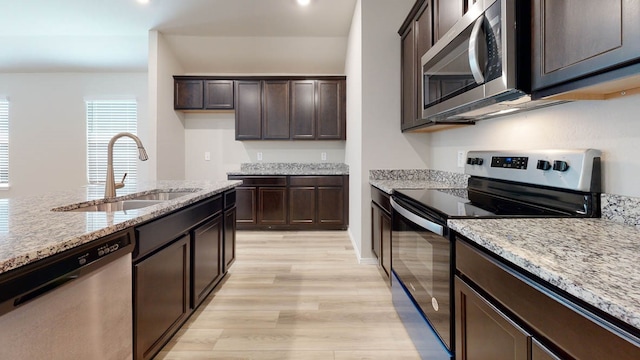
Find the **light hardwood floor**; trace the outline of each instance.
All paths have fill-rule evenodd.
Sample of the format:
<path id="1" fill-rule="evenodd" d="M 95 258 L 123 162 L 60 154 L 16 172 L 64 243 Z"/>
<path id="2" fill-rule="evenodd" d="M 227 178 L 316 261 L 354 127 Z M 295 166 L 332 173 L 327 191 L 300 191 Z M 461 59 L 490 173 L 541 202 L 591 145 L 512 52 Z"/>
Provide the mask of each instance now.
<path id="1" fill-rule="evenodd" d="M 420 358 L 393 308 L 390 291 L 374 265 L 359 265 L 346 232 L 237 232 L 237 259 L 221 287 L 210 295 L 184 326 L 158 355 L 155 359 L 300 359 L 327 360 L 384 359 L 411 360 Z"/>

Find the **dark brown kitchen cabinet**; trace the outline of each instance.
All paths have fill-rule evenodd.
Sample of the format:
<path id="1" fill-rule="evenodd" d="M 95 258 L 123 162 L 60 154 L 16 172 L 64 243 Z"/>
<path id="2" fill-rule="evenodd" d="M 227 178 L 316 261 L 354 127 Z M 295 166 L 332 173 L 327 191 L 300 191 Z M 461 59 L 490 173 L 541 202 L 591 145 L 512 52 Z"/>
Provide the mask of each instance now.
<path id="1" fill-rule="evenodd" d="M 208 80 L 200 78 L 174 76 L 174 109 L 186 111 L 211 110 L 225 110 L 234 108 L 234 80 Z"/>
<path id="2" fill-rule="evenodd" d="M 257 224 L 257 187 L 253 186 L 246 186 L 242 185 L 236 189 L 237 199 L 237 209 L 236 211 L 237 223 L 248 224 Z"/>
<path id="3" fill-rule="evenodd" d="M 236 81 L 235 108 L 235 128 L 236 140 L 258 140 L 262 138 L 262 81 Z"/>
<path id="4" fill-rule="evenodd" d="M 243 180 L 243 185 L 237 188 L 237 228 L 243 230 L 266 230 L 270 229 L 289 230 L 345 230 L 348 226 L 348 176 L 337 175 L 323 176 L 246 176 L 230 175 L 229 180 Z"/>
<path id="5" fill-rule="evenodd" d="M 640 2 L 620 0 L 567 0 L 563 1 L 545 0 L 533 0 L 533 76 L 532 83 L 533 91 L 551 87 L 558 88 L 539 92 L 539 95 L 549 95 L 597 83 L 600 79 L 605 80 L 619 76 L 623 77 L 627 75 L 636 74 L 637 70 L 624 69 L 627 65 L 638 63 L 640 56 Z"/>
<path id="6" fill-rule="evenodd" d="M 631 360 L 640 358 L 640 337 L 637 330 L 630 332 L 628 325 L 578 300 L 520 268 L 499 258 L 495 254 L 459 235 L 455 235 L 455 262 L 456 272 L 454 288 L 455 302 L 456 359 L 530 359 L 534 360 L 561 359 L 620 359 Z"/>
<path id="7" fill-rule="evenodd" d="M 315 90 L 315 80 L 298 80 L 296 81 L 291 81 L 292 94 L 291 107 L 291 139 L 314 139 L 316 131 Z"/>
<path id="8" fill-rule="evenodd" d="M 235 204 L 230 208 L 225 210 L 224 215 L 224 225 L 223 248 L 223 273 L 226 273 L 231 266 L 235 262 L 236 256 L 236 209 Z"/>
<path id="9" fill-rule="evenodd" d="M 174 82 L 174 109 L 179 110 L 194 110 L 203 109 L 203 97 L 204 91 L 203 84 L 203 80 L 196 80 L 176 79 Z"/>
<path id="10" fill-rule="evenodd" d="M 133 335 L 134 359 L 139 360 L 153 358 L 156 354 L 169 340 L 226 273 L 235 255 L 235 223 L 235 208 L 236 190 L 231 189 L 135 227 L 136 243 L 133 253 Z"/>
<path id="11" fill-rule="evenodd" d="M 133 265 L 134 299 L 134 359 L 151 359 L 178 329 L 189 315 L 190 252 L 188 236 L 183 236 L 170 245 L 144 260 Z"/>
<path id="12" fill-rule="evenodd" d="M 306 226 L 311 228 L 334 227 L 340 227 L 345 226 L 346 213 L 345 212 L 345 178 L 341 176 L 292 176 L 289 180 L 289 224 L 295 226 L 302 228 Z"/>
<path id="13" fill-rule="evenodd" d="M 234 80 L 204 80 L 204 109 L 208 110 L 219 109 L 221 110 L 226 109 L 234 109 Z"/>
<path id="14" fill-rule="evenodd" d="M 529 342 L 531 338 L 529 334 L 463 282 L 457 277 L 455 278 L 456 324 L 456 360 L 484 359 L 507 360 L 530 360 Z"/>
<path id="15" fill-rule="evenodd" d="M 400 30 L 401 40 L 401 97 L 402 101 L 401 110 L 401 129 L 405 130 L 421 124 L 423 91 L 422 86 L 422 72 L 421 61 L 422 57 L 431 47 L 433 42 L 431 2 L 430 0 L 424 1 L 417 1 L 409 16 Z"/>
<path id="16" fill-rule="evenodd" d="M 372 251 L 378 260 L 378 267 L 382 275 L 389 285 L 391 284 L 391 237 L 392 233 L 390 196 L 378 189 L 372 186 L 371 191 L 372 202 L 371 203 L 371 235 Z"/>
<path id="17" fill-rule="evenodd" d="M 464 14 L 468 6 L 467 0 L 434 0 L 434 37 L 436 41 L 442 38 L 455 24 Z"/>
<path id="18" fill-rule="evenodd" d="M 315 139 L 320 140 L 345 140 L 346 122 L 346 96 L 345 81 L 341 80 L 317 80 L 316 84 L 317 94 L 316 116 L 317 122 Z"/>
<path id="19" fill-rule="evenodd" d="M 223 276 L 222 251 L 223 229 L 223 215 L 217 215 L 199 227 L 191 231 L 191 258 L 192 262 L 191 267 L 191 307 L 196 308 L 205 298 Z"/>
<path id="20" fill-rule="evenodd" d="M 289 108 L 289 81 L 283 80 L 269 80 L 263 82 L 263 111 L 262 116 L 263 130 L 262 139 L 267 140 L 290 139 Z"/>
<path id="21" fill-rule="evenodd" d="M 287 191 L 286 187 L 260 187 L 258 190 L 258 224 L 267 226 L 278 225 L 287 225 Z"/>

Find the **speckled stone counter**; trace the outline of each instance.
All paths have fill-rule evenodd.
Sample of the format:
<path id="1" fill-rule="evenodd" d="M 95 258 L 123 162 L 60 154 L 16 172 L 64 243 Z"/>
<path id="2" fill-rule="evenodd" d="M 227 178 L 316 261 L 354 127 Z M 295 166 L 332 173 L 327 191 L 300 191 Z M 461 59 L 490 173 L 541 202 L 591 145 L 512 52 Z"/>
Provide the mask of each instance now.
<path id="1" fill-rule="evenodd" d="M 467 188 L 468 175 L 435 170 L 421 169 L 402 169 L 400 170 L 371 170 L 369 174 L 369 183 L 388 194 L 392 194 L 394 189 L 425 189 L 429 188 L 434 189 L 461 188 Z"/>
<path id="2" fill-rule="evenodd" d="M 242 163 L 239 171 L 231 171 L 226 174 L 229 175 L 237 175 L 241 176 L 254 175 L 349 175 L 349 166 L 343 163 Z"/>
<path id="3" fill-rule="evenodd" d="M 73 191 L 53 193 L 43 196 L 7 199 L 0 199 L 0 274 L 8 271 L 127 228 L 153 219 L 190 204 L 240 185 L 242 181 L 222 181 L 216 182 L 194 181 L 159 181 L 116 190 L 118 197 L 114 200 L 124 200 L 140 193 L 149 193 L 159 189 L 163 191 L 176 192 L 189 191 L 189 194 L 148 207 L 124 211 L 106 212 L 78 212 L 50 211 L 54 208 L 67 209 L 78 207 L 69 204 L 84 203 L 88 206 L 104 196 L 104 186 L 90 186 Z"/>
<path id="4" fill-rule="evenodd" d="M 454 230 L 499 256 L 534 275 L 633 326 L 640 329 L 640 234 L 640 229 L 630 226 L 599 219 L 471 219 L 467 220 L 449 220 L 448 224 Z"/>

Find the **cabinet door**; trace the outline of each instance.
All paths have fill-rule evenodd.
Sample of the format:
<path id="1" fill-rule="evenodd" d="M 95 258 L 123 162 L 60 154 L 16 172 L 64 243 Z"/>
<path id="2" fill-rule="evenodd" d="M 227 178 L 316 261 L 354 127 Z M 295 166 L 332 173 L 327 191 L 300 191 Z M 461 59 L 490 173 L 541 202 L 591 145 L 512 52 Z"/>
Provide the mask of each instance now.
<path id="1" fill-rule="evenodd" d="M 291 139 L 314 139 L 316 131 L 315 127 L 316 123 L 315 118 L 316 114 L 315 107 L 315 80 L 301 80 L 299 81 L 291 81 L 291 132 Z"/>
<path id="2" fill-rule="evenodd" d="M 257 140 L 261 139 L 262 131 L 262 120 L 261 81 L 236 81 L 235 114 L 236 140 Z"/>
<path id="3" fill-rule="evenodd" d="M 381 218 L 380 214 L 382 210 L 381 210 L 379 206 L 372 201 L 371 206 L 371 244 L 372 248 L 371 249 L 373 253 L 378 259 L 378 263 L 380 264 L 381 258 L 381 226 L 380 222 Z"/>
<path id="4" fill-rule="evenodd" d="M 184 236 L 167 247 L 133 266 L 134 298 L 134 350 L 136 359 L 150 359 L 184 321 L 189 313 L 189 284 L 190 280 L 189 267 L 189 240 L 188 236 Z"/>
<path id="5" fill-rule="evenodd" d="M 287 224 L 287 187 L 260 187 L 258 190 L 258 224 L 265 225 L 283 225 Z"/>
<path id="6" fill-rule="evenodd" d="M 401 97 L 402 101 L 401 112 L 401 129 L 404 130 L 413 127 L 417 116 L 417 111 L 418 107 L 417 102 L 416 72 L 417 66 L 416 62 L 415 41 L 415 34 L 413 26 L 409 26 L 406 31 L 402 36 L 401 41 Z"/>
<path id="7" fill-rule="evenodd" d="M 223 273 L 227 273 L 228 270 L 235 260 L 236 248 L 236 208 L 234 207 L 225 211 L 224 216 L 224 226 L 223 249 Z"/>
<path id="8" fill-rule="evenodd" d="M 416 51 L 415 76 L 416 91 L 415 95 L 416 118 L 420 118 L 422 115 L 423 92 L 422 63 L 422 56 L 431 48 L 433 40 L 432 37 L 432 23 L 431 8 L 429 5 L 430 1 L 425 1 L 418 13 L 414 23 L 415 39 L 416 43 L 415 47 Z"/>
<path id="9" fill-rule="evenodd" d="M 222 258 L 221 248 L 223 224 L 223 217 L 219 215 L 213 218 L 191 232 L 191 259 L 192 263 L 191 304 L 192 308 L 196 307 L 205 299 L 208 294 L 222 277 Z"/>
<path id="10" fill-rule="evenodd" d="M 344 197 L 344 189 L 342 186 L 338 187 L 328 186 L 319 186 L 317 190 L 318 204 L 318 222 L 321 224 L 345 224 Z"/>
<path id="11" fill-rule="evenodd" d="M 455 24 L 464 14 L 467 0 L 434 0 L 434 21 L 435 37 L 436 41 L 444 36 L 448 30 L 450 30 Z"/>
<path id="12" fill-rule="evenodd" d="M 274 81 L 264 81 L 263 86 L 263 139 L 289 139 L 290 135 L 289 108 L 289 81 Z"/>
<path id="13" fill-rule="evenodd" d="M 290 225 L 312 225 L 316 223 L 316 190 L 314 186 L 310 186 L 306 187 L 293 187 L 289 188 L 289 203 Z"/>
<path id="14" fill-rule="evenodd" d="M 178 110 L 201 109 L 203 108 L 203 80 L 174 80 L 174 109 Z"/>
<path id="15" fill-rule="evenodd" d="M 381 258 L 380 265 L 389 280 L 389 285 L 391 280 L 391 263 L 392 259 L 391 248 L 391 236 L 392 232 L 391 217 L 385 212 L 381 210 L 380 217 L 381 241 L 380 249 L 381 247 Z"/>
<path id="16" fill-rule="evenodd" d="M 236 187 L 236 200 L 237 222 L 245 224 L 257 224 L 257 187 Z"/>
<path id="17" fill-rule="evenodd" d="M 530 336 L 520 327 L 456 276 L 455 281 L 455 295 L 456 360 L 488 359 L 497 360 L 530 360 L 530 350 L 529 346 Z"/>
<path id="18" fill-rule="evenodd" d="M 345 133 L 346 121 L 346 111 L 345 81 L 339 80 L 317 80 L 317 128 L 316 139 L 321 140 L 342 140 L 346 139 Z"/>
<path id="19" fill-rule="evenodd" d="M 534 338 L 532 342 L 532 353 L 531 360 L 561 360 L 561 358 L 553 353 L 552 351 L 547 348 Z"/>
<path id="20" fill-rule="evenodd" d="M 533 38 L 534 44 L 533 67 L 533 89 L 535 90 L 550 86 L 608 69 L 640 57 L 640 2 L 620 0 L 535 0 L 533 7 Z"/>
<path id="21" fill-rule="evenodd" d="M 234 109 L 234 84 L 233 80 L 208 80 L 204 82 L 204 109 Z"/>

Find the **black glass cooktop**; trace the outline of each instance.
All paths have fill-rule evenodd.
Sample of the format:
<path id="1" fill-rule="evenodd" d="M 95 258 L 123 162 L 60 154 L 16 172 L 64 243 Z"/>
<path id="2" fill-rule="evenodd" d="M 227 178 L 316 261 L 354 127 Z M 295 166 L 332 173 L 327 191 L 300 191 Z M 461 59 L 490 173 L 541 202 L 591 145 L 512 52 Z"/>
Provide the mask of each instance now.
<path id="1" fill-rule="evenodd" d="M 512 200 L 464 189 L 399 189 L 394 192 L 395 198 L 418 213 L 426 213 L 446 219 L 455 218 L 492 218 L 515 217 L 557 217 L 568 216 L 568 214 L 555 210 L 531 205 Z"/>

